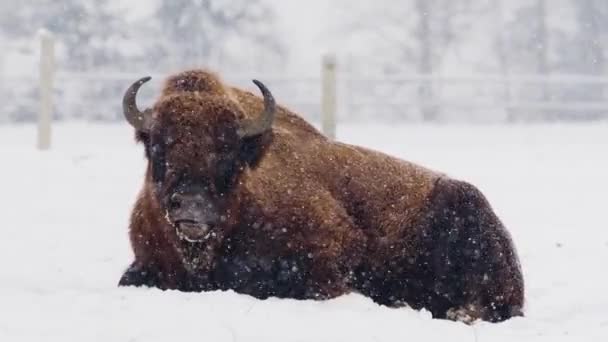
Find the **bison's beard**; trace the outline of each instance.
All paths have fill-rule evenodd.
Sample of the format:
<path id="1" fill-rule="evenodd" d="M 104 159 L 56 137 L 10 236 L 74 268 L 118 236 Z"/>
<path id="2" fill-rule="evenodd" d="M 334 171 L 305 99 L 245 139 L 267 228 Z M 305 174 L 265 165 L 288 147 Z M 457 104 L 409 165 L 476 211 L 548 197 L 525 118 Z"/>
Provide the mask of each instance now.
<path id="1" fill-rule="evenodd" d="M 212 245 L 201 242 L 191 242 L 180 240 L 176 246 L 182 260 L 182 262 L 187 271 L 191 273 L 199 273 L 211 270 L 213 261 L 214 249 Z"/>
<path id="2" fill-rule="evenodd" d="M 213 266 L 215 250 L 221 239 L 219 232 L 214 227 L 204 224 L 186 221 L 172 222 L 166 214 L 165 218 L 172 228 L 168 233 L 174 236 L 174 246 L 181 258 L 183 265 L 189 273 L 200 273 L 209 271 Z"/>

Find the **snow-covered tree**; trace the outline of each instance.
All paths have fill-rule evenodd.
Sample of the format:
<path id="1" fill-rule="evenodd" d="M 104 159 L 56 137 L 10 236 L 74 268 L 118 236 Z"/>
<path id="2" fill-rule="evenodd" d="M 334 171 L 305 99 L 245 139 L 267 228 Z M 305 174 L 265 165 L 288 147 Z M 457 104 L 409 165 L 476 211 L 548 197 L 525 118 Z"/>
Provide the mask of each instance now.
<path id="1" fill-rule="evenodd" d="M 173 68 L 177 65 L 213 65 L 224 68 L 249 70 L 253 69 L 262 70 L 281 68 L 286 54 L 275 24 L 275 14 L 264 2 L 257 0 L 220 1 L 216 0 L 162 0 L 154 16 L 159 24 L 157 37 L 161 38 L 155 46 Z"/>
<path id="2" fill-rule="evenodd" d="M 39 0 L 33 5 L 25 6 L 19 2 L 9 2 L 3 5 L 0 23 L 0 30 L 15 40 L 22 40 L 33 41 L 36 33 L 40 28 L 45 28 L 51 31 L 57 38 L 59 54 L 58 62 L 62 67 L 74 70 L 84 70 L 103 65 L 111 64 L 115 65 L 121 63 L 121 52 L 115 41 L 123 36 L 120 29 L 123 25 L 121 17 L 112 11 L 109 0 L 100 0 L 92 2 L 73 0 L 54 1 L 50 0 Z"/>

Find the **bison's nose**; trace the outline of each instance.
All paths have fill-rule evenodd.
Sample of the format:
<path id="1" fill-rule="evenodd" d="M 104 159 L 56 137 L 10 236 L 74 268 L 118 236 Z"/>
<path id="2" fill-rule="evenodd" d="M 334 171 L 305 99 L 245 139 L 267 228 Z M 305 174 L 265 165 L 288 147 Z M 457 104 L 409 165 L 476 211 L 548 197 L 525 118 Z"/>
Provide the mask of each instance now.
<path id="1" fill-rule="evenodd" d="M 205 202 L 202 196 L 198 194 L 191 194 L 175 193 L 171 195 L 169 202 L 169 209 L 175 211 L 180 211 L 178 210 L 187 211 L 194 211 L 201 210 L 205 203 Z"/>
<path id="2" fill-rule="evenodd" d="M 182 202 L 185 200 L 184 195 L 177 193 L 175 193 L 170 197 L 169 202 L 169 209 L 172 210 L 177 210 L 181 208 L 182 206 Z"/>
<path id="3" fill-rule="evenodd" d="M 182 221 L 182 220 L 208 224 L 210 223 L 214 223 L 217 215 L 210 201 L 206 200 L 205 197 L 199 194 L 181 193 L 175 193 L 170 196 L 168 205 L 169 213 L 173 221 Z"/>
<path id="4" fill-rule="evenodd" d="M 216 225 L 218 215 L 212 203 L 203 195 L 199 193 L 182 193 L 176 192 L 170 196 L 167 201 L 168 209 L 168 217 L 174 228 L 179 239 L 187 241 L 191 243 L 204 241 L 211 236 L 211 231 Z"/>

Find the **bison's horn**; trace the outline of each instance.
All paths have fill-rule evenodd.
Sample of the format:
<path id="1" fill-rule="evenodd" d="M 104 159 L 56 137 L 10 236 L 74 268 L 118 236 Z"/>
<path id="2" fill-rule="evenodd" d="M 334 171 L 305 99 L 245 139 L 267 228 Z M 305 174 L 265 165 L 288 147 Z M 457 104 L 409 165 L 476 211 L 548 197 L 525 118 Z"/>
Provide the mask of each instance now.
<path id="1" fill-rule="evenodd" d="M 148 76 L 140 79 L 132 84 L 126 91 L 123 97 L 123 112 L 126 119 L 132 126 L 138 130 L 146 130 L 149 120 L 147 111 L 140 111 L 136 104 L 136 99 L 137 93 L 140 87 L 152 78 Z"/>
<path id="2" fill-rule="evenodd" d="M 253 137 L 264 133 L 271 129 L 274 120 L 276 109 L 275 101 L 273 96 L 263 83 L 257 80 L 253 80 L 253 82 L 260 90 L 264 99 L 264 111 L 260 115 L 259 119 L 255 120 L 246 120 L 241 126 L 239 130 L 239 134 L 242 138 Z"/>

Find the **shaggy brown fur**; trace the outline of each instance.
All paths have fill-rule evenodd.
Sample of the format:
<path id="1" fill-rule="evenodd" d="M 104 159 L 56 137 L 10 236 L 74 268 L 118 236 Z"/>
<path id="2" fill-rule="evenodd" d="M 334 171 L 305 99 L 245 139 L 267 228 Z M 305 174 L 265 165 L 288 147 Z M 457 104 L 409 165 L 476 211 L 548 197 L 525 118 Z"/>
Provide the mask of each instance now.
<path id="1" fill-rule="evenodd" d="M 230 289 L 257 297 L 330 298 L 352 291 L 359 292 L 382 304 L 393 306 L 407 304 L 415 308 L 427 308 L 436 317 L 470 321 L 476 319 L 501 321 L 522 313 L 524 288 L 521 270 L 510 236 L 482 194 L 472 185 L 452 179 L 423 167 L 363 148 L 330 141 L 302 119 L 279 106 L 272 130 L 257 137 L 240 139 L 237 133 L 239 122 L 255 117 L 263 108 L 262 99 L 248 92 L 225 86 L 215 74 L 194 69 L 170 77 L 152 110 L 154 123 L 149 132 L 137 132 L 137 138 L 145 144 L 149 163 L 144 184 L 132 214 L 129 234 L 136 259 L 120 280 L 120 285 L 144 285 L 188 291 Z M 201 244 L 181 241 L 166 216 L 166 196 L 185 176 L 189 183 L 204 182 L 206 196 L 223 218 L 222 224 L 213 228 L 213 236 Z"/>

